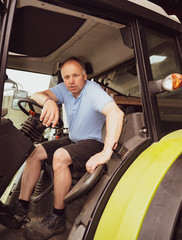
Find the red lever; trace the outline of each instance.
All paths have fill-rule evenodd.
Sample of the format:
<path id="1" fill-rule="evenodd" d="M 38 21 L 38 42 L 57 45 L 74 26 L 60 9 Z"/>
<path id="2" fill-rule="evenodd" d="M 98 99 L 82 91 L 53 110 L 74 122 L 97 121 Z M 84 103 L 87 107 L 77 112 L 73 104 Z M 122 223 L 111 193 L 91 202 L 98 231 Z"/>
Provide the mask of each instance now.
<path id="1" fill-rule="evenodd" d="M 36 115 L 34 111 L 30 110 L 29 109 L 29 113 L 33 116 L 35 116 Z"/>

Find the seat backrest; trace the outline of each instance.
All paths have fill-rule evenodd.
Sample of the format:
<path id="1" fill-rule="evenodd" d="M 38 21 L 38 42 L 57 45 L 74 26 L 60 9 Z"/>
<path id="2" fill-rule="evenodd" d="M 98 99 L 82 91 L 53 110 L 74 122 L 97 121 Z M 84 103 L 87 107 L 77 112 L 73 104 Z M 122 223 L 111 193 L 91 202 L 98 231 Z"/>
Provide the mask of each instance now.
<path id="1" fill-rule="evenodd" d="M 145 127 L 143 116 L 143 113 L 141 112 L 133 112 L 135 113 L 130 113 L 125 115 L 123 122 L 123 125 L 120 137 L 118 141 L 118 146 L 117 151 L 120 155 L 124 155 L 126 151 L 131 150 L 136 147 L 139 143 L 145 139 L 146 139 L 146 134 L 143 134 L 143 131 L 142 131 Z M 102 137 L 103 141 L 104 141 L 106 134 L 106 124 L 103 125 L 102 133 Z"/>

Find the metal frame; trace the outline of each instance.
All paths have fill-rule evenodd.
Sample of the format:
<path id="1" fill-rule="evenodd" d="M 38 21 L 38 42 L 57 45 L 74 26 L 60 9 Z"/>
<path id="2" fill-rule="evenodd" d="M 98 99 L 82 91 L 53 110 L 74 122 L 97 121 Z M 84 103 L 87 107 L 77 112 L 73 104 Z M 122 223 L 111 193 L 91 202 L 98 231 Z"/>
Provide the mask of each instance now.
<path id="1" fill-rule="evenodd" d="M 13 19 L 16 2 L 16 0 L 6 0 L 5 3 L 6 10 L 3 10 L 4 16 L 2 22 L 2 29 L 0 39 L 0 60 L 1 64 L 0 69 L 0 115 L 1 117 L 2 105 L 3 96 L 4 84 L 6 75 L 5 71 L 6 71 L 7 60 L 9 43 L 10 36 L 11 32 L 11 28 Z"/>

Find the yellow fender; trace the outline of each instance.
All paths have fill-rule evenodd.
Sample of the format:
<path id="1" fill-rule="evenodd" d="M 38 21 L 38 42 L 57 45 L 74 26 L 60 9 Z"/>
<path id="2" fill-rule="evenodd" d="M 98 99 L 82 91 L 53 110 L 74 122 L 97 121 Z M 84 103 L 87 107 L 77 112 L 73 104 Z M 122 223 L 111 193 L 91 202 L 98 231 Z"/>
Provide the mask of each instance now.
<path id="1" fill-rule="evenodd" d="M 128 169 L 118 183 L 111 196 L 106 206 L 99 223 L 93 240 L 132 240 L 137 239 L 146 213 L 156 191 L 165 175 L 173 163 L 182 153 L 182 130 L 178 130 L 167 135 L 158 142 L 154 143 L 141 154 L 139 156 Z"/>

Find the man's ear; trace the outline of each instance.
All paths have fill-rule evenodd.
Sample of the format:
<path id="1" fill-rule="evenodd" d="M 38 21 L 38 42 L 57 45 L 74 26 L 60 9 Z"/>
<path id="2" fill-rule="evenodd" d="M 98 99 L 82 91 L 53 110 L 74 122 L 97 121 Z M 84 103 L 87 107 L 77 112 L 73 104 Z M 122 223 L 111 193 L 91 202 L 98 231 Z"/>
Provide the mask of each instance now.
<path id="1" fill-rule="evenodd" d="M 88 73 L 84 72 L 84 79 L 86 82 L 87 78 L 87 74 Z"/>

